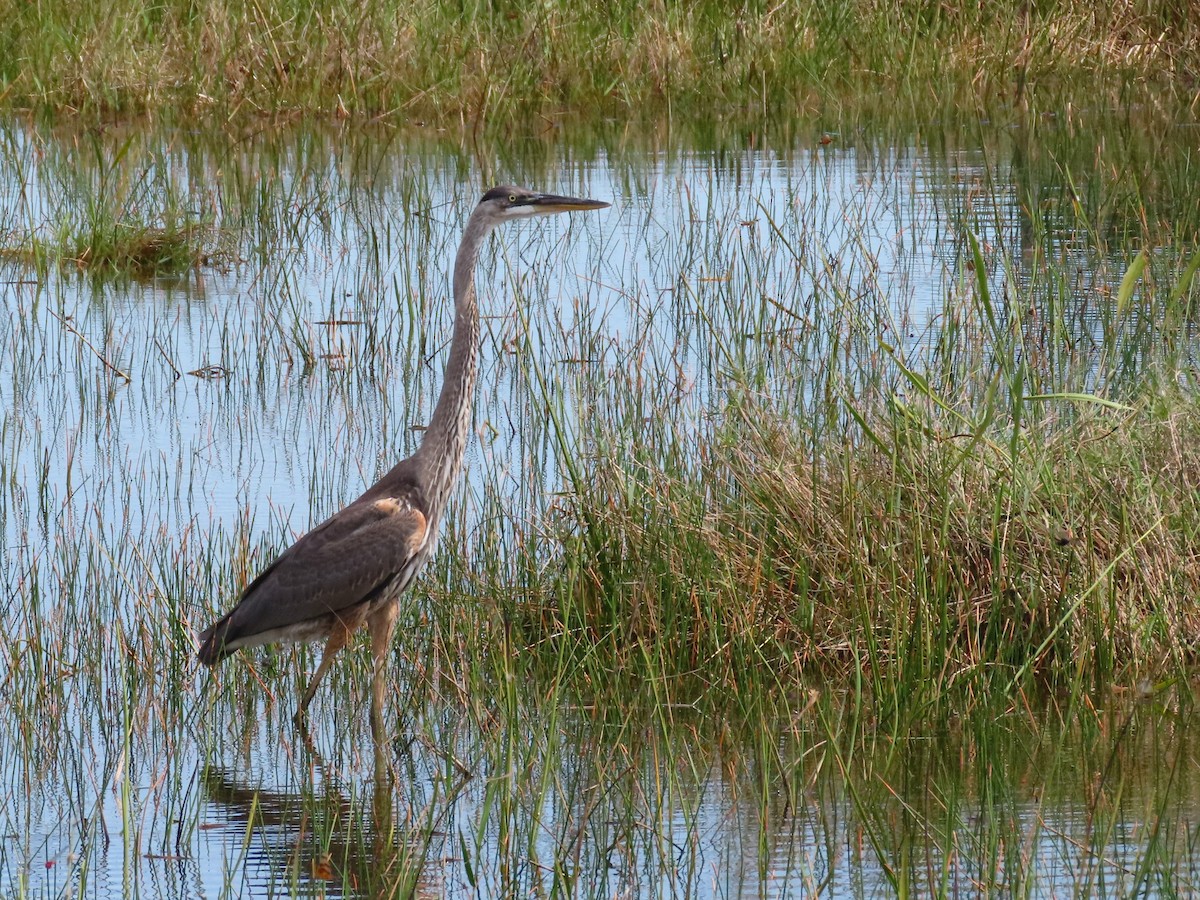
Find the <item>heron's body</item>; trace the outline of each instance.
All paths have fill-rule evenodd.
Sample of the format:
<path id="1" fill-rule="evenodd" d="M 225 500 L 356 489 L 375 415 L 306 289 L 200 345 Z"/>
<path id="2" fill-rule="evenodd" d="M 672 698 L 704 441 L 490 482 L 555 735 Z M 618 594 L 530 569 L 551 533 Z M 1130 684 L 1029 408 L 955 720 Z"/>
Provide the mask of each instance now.
<path id="1" fill-rule="evenodd" d="M 323 658 L 303 697 L 298 715 L 302 715 L 336 654 L 364 622 L 369 626 L 377 673 L 389 645 L 398 609 L 398 599 L 433 553 L 446 500 L 461 471 L 471 417 L 479 338 L 479 320 L 473 278 L 480 246 L 496 224 L 510 218 L 578 209 L 599 209 L 608 203 L 534 193 L 513 187 L 497 187 L 487 192 L 468 220 L 454 265 L 455 324 L 444 385 L 417 453 L 401 461 L 356 500 L 301 537 L 245 588 L 236 607 L 200 635 L 199 660 L 211 666 L 240 648 L 284 641 L 328 640 Z"/>

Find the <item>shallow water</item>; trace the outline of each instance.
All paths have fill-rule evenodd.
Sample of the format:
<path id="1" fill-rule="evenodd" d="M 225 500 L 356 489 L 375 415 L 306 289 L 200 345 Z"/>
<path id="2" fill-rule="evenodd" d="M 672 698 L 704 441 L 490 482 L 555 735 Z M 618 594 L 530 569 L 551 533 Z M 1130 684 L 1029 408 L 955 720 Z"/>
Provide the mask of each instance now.
<path id="1" fill-rule="evenodd" d="M 485 252 L 478 280 L 485 321 L 473 445 L 430 580 L 449 579 L 453 560 L 510 548 L 513 522 L 537 522 L 564 487 L 563 443 L 587 459 L 590 419 L 612 420 L 627 438 L 649 421 L 685 432 L 704 429 L 731 383 L 749 383 L 786 410 L 822 403 L 811 385 L 827 354 L 875 353 L 864 334 L 914 361 L 937 351 L 930 337 L 975 283 L 966 228 L 984 245 L 994 297 L 1016 297 L 1035 282 L 1047 255 L 1079 274 L 1066 293 L 1086 298 L 1119 285 L 1127 254 L 1096 255 L 1069 206 L 1068 165 L 1031 165 L 1022 137 L 1003 129 L 804 144 L 772 149 L 550 144 L 499 162 L 442 144 L 375 133 L 276 133 L 245 138 L 188 134 L 52 135 L 9 125 L 0 184 L 0 234 L 46 236 L 99 195 L 145 222 L 173 204 L 224 229 L 232 258 L 171 280 L 104 280 L 12 259 L 3 267 L 0 375 L 5 709 L 0 710 L 0 868 L 6 893 L 165 896 L 387 895 L 397 881 L 424 895 L 887 896 L 902 888 L 970 896 L 982 884 L 1041 895 L 1191 889 L 1195 877 L 1196 768 L 1188 703 L 1126 704 L 1089 713 L 1096 731 L 1037 714 L 1004 729 L 999 749 L 946 733 L 870 747 L 858 771 L 838 771 L 821 728 L 772 722 L 755 739 L 722 737 L 716 722 L 634 713 L 616 729 L 579 707 L 544 709 L 538 681 L 517 685 L 504 715 L 463 695 L 452 657 L 420 635 L 427 602 L 416 598 L 403 623 L 387 718 L 396 738 L 375 746 L 366 725 L 366 662 L 353 654 L 314 704 L 314 755 L 287 720 L 308 656 L 270 655 L 248 675 L 241 659 L 226 663 L 220 688 L 190 660 L 191 638 L 272 552 L 340 506 L 416 444 L 437 392 L 450 326 L 447 271 L 464 218 L 488 181 L 508 180 L 612 201 L 612 209 L 505 228 Z M 839 347 L 797 334 L 834 307 L 861 326 Z M 1100 340 L 1104 316 L 1081 299 L 1077 337 Z M 1114 226 L 1117 186 L 1093 200 Z M 972 772 L 977 755 L 1001 771 Z"/>

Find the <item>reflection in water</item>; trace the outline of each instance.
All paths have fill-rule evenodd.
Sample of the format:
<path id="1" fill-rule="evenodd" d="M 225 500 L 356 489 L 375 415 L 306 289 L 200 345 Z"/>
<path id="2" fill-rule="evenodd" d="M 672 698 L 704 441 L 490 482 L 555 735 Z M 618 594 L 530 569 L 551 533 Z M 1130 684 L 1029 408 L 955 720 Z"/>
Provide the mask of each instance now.
<path id="1" fill-rule="evenodd" d="M 244 875 L 252 889 L 258 887 L 274 892 L 280 886 L 301 895 L 381 897 L 441 896 L 435 862 L 432 867 L 427 853 L 434 839 L 427 819 L 410 809 L 401 824 L 395 814 L 397 791 L 402 790 L 390 754 L 382 708 L 383 677 L 373 678 L 371 721 L 371 770 L 362 795 L 349 794 L 329 770 L 305 724 L 295 726 L 305 752 L 295 760 L 307 769 L 304 787 L 289 792 L 248 783 L 240 772 L 209 765 L 199 773 L 206 802 L 224 824 L 221 832 L 229 838 L 225 849 L 232 855 L 244 851 Z"/>
<path id="2" fill-rule="evenodd" d="M 668 728 L 653 705 L 616 710 L 600 719 L 576 709 L 523 710 L 512 733 L 495 733 L 486 723 L 450 725 L 445 708 L 426 711 L 445 729 L 396 753 L 377 741 L 361 797 L 347 797 L 318 756 L 304 757 L 322 783 L 285 792 L 254 788 L 230 770 L 209 769 L 203 777 L 207 802 L 221 811 L 226 863 L 251 872 L 251 889 L 365 896 L 553 896 L 815 896 L 972 896 L 987 885 L 1036 886 L 1037 896 L 1127 896 L 1145 882 L 1186 895 L 1200 885 L 1200 856 L 1194 844 L 1200 813 L 1200 763 L 1192 708 L 1112 700 L 1111 709 L 1063 719 L 1053 705 L 957 723 L 928 732 L 893 738 L 878 724 L 860 723 L 834 740 L 819 720 L 854 714 L 857 698 L 824 697 L 803 721 L 740 726 L 700 710 L 675 710 Z M 463 769 L 453 790 L 429 790 L 447 764 L 442 754 L 448 745 Z M 395 819 L 393 808 L 425 796 L 430 807 Z"/>

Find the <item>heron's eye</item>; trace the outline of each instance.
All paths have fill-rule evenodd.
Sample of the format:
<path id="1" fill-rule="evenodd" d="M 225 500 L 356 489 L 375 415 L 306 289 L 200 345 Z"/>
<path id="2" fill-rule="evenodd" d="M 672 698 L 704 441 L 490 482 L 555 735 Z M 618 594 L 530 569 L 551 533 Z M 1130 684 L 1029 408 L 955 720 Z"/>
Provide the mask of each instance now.
<path id="1" fill-rule="evenodd" d="M 517 202 L 517 198 L 515 194 L 510 194 L 508 197 L 508 201 L 511 203 L 515 203 Z"/>

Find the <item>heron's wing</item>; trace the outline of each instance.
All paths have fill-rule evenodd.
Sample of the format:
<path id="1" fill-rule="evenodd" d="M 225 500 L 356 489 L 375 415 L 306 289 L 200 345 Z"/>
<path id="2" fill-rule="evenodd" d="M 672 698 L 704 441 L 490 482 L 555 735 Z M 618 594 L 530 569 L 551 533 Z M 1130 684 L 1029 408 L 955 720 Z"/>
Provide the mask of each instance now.
<path id="1" fill-rule="evenodd" d="M 295 624 L 353 606 L 406 570 L 428 537 L 426 516 L 404 499 L 385 497 L 351 504 L 300 538 L 248 586 L 231 616 L 223 642 Z"/>

